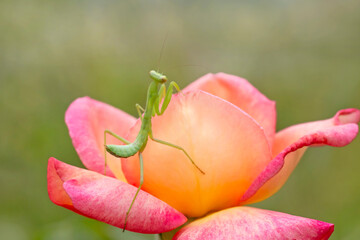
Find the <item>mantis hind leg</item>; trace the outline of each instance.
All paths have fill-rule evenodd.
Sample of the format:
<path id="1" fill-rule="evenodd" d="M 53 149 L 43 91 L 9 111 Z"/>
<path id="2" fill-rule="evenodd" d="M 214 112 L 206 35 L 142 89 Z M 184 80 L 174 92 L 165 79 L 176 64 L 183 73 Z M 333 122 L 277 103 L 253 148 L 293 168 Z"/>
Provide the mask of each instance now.
<path id="1" fill-rule="evenodd" d="M 151 138 L 152 140 L 161 144 L 169 146 L 177 149 L 182 151 L 188 158 L 195 167 L 203 174 L 205 174 L 205 172 L 199 168 L 190 156 L 186 151 L 185 149 L 179 146 L 162 140 L 154 138 L 151 132 L 150 136 L 150 140 Z"/>
<path id="2" fill-rule="evenodd" d="M 104 146 L 106 146 L 106 134 L 109 134 L 119 140 L 126 144 L 129 144 L 130 142 L 123 138 L 113 132 L 109 130 L 105 130 L 104 133 Z M 104 158 L 105 162 L 104 169 L 104 175 L 106 175 L 107 159 L 107 154 L 106 147 L 104 147 Z"/>
<path id="3" fill-rule="evenodd" d="M 143 159 L 142 154 L 143 153 L 139 152 L 140 169 L 140 181 L 139 186 L 134 197 L 128 210 L 126 214 L 124 226 L 123 231 L 124 233 L 126 226 L 129 214 L 134 203 L 136 199 L 139 192 L 140 191 L 144 181 L 143 166 Z"/>

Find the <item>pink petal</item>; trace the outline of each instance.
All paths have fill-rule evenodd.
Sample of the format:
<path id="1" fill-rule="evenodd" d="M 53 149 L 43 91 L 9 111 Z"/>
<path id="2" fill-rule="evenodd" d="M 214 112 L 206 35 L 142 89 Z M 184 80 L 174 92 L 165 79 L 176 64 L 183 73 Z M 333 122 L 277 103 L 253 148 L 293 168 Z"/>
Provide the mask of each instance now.
<path id="1" fill-rule="evenodd" d="M 274 138 L 276 125 L 276 115 L 275 102 L 270 100 L 260 92 L 246 80 L 236 76 L 223 73 L 219 73 L 215 74 L 208 74 L 202 77 L 185 88 L 183 91 L 202 90 L 212 94 L 230 102 L 239 107 L 256 120 L 264 129 L 264 130 L 271 147 Z"/>
<path id="2" fill-rule="evenodd" d="M 123 137 L 126 137 L 129 129 L 135 123 L 136 119 L 120 110 L 101 102 L 92 99 L 88 97 L 83 97 L 75 100 L 69 107 L 65 115 L 65 121 L 68 127 L 73 144 L 81 160 L 86 167 L 91 170 L 99 173 L 104 174 L 104 130 L 106 129 L 110 130 Z M 125 180 L 121 168 L 120 159 L 116 158 L 109 154 L 108 155 L 109 165 L 112 171 L 112 173 L 108 168 L 106 172 L 108 176 L 115 176 L 120 179 Z M 122 144 L 121 142 L 111 137 L 108 137 L 108 143 L 115 144 Z"/>
<path id="3" fill-rule="evenodd" d="M 188 240 L 203 239 L 210 240 L 214 239 L 219 240 L 235 239 L 240 240 L 272 239 L 277 240 L 279 239 L 284 240 L 288 239 L 325 240 L 329 238 L 334 229 L 334 225 L 329 223 L 282 213 L 248 207 L 239 207 L 221 211 L 210 215 L 204 218 L 195 221 L 184 227 L 174 236 L 173 240 Z"/>
<path id="4" fill-rule="evenodd" d="M 296 166 L 304 152 L 307 146 L 317 146 L 326 145 L 340 147 L 347 145 L 355 138 L 358 132 L 358 123 L 360 119 L 360 111 L 356 109 L 345 109 L 338 112 L 333 118 L 325 120 L 300 124 L 289 127 L 276 134 L 273 150 L 273 159 L 266 168 L 253 183 L 242 199 L 243 204 L 257 202 L 269 197 L 279 190 L 286 181 Z"/>
<path id="5" fill-rule="evenodd" d="M 57 205 L 67 208 L 75 212 L 75 208 L 73 206 L 72 201 L 67 194 L 63 188 L 63 182 L 64 182 L 59 176 L 57 172 L 57 166 L 60 162 L 53 158 L 50 158 L 48 162 L 47 177 L 48 186 L 47 187 L 50 200 Z M 75 174 L 77 169 L 75 168 L 71 168 L 68 170 L 72 170 Z"/>
<path id="6" fill-rule="evenodd" d="M 50 198 L 55 204 L 62 206 L 88 217 L 101 221 L 120 228 L 123 228 L 125 220 L 125 215 L 128 209 L 137 189 L 130 185 L 114 178 L 105 176 L 100 174 L 72 166 L 59 161 L 54 158 L 50 158 L 48 168 L 48 190 Z M 185 216 L 160 200 L 141 190 L 133 206 L 128 219 L 126 230 L 144 233 L 159 233 L 169 231 L 178 227 L 187 221 Z"/>
<path id="7" fill-rule="evenodd" d="M 144 190 L 161 199 L 188 216 L 195 217 L 202 216 L 208 212 L 235 206 L 256 177 L 265 167 L 272 158 L 264 132 L 252 118 L 238 107 L 220 98 L 201 91 L 173 95 L 169 105 L 164 114 L 153 118 L 152 127 L 154 137 L 183 147 L 189 154 L 197 165 L 204 171 L 205 175 L 201 174 L 191 163 L 184 153 L 177 149 L 149 140 L 143 153 L 144 165 Z M 123 169 L 129 183 L 139 185 L 139 165 L 138 156 L 136 156 L 122 160 Z M 131 131 L 129 136 L 132 141 L 138 133 L 140 125 L 140 120 Z"/>

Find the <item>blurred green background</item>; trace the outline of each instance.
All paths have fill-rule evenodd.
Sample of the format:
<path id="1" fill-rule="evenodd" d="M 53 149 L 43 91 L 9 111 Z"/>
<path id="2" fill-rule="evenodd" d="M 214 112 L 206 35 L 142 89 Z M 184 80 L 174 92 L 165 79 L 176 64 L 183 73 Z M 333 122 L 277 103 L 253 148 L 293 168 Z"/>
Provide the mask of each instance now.
<path id="1" fill-rule="evenodd" d="M 360 107 L 360 1 L 342 0 L 313 1 L 307 0 L 235 1 L 89 1 L 1 0 L 0 5 L 0 187 L 0 239 L 151 239 L 152 236 L 128 233 L 122 234 L 121 230 L 75 214 L 51 203 L 47 196 L 46 183 L 47 160 L 51 155 L 70 164 L 82 166 L 72 146 L 64 121 L 64 112 L 74 99 L 85 95 L 109 103 L 135 115 L 135 102 L 144 106 L 149 70 L 158 67 L 172 80 L 176 80 L 182 88 L 207 72 L 226 72 L 244 77 L 270 98 L 277 101 L 278 119 L 278 130 L 296 123 L 332 117 L 341 108 Z M 339 149 L 327 147 L 309 149 L 296 170 L 287 183 L 277 194 L 255 206 L 334 223 L 335 231 L 331 239 L 360 239 L 360 137 L 350 145 Z M 160 63 L 158 61 L 164 39 L 167 39 Z"/>

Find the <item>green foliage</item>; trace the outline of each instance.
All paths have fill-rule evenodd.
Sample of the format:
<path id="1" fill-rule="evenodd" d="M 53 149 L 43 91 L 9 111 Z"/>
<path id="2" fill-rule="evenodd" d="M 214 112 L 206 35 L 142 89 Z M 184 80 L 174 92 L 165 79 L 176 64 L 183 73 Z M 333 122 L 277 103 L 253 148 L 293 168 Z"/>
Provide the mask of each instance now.
<path id="1" fill-rule="evenodd" d="M 87 95 L 118 107 L 136 116 L 135 102 L 144 105 L 148 83 L 148 70 L 160 68 L 170 80 L 175 80 L 183 87 L 205 73 L 221 71 L 245 77 L 270 98 L 277 101 L 279 130 L 291 124 L 331 117 L 340 108 L 359 107 L 360 99 L 360 30 L 360 2 L 350 0 L 312 1 L 301 0 L 287 1 L 200 1 L 78 1 L 2 0 L 0 4 L 0 157 L 0 187 L 2 194 L 0 201 L 0 233 L 6 239 L 142 239 L 143 235 L 134 234 L 122 235 L 121 230 L 74 214 L 51 203 L 46 192 L 46 172 L 47 160 L 51 155 L 71 164 L 82 166 L 73 148 L 63 119 L 66 108 L 75 98 Z M 273 197 L 256 206 L 335 223 L 336 228 L 332 239 L 358 239 L 360 224 L 360 190 L 358 173 L 360 169 L 360 138 L 344 149 L 325 148 L 308 150 L 299 166 L 282 190 Z M 159 67 L 158 59 L 163 40 L 168 35 Z"/>

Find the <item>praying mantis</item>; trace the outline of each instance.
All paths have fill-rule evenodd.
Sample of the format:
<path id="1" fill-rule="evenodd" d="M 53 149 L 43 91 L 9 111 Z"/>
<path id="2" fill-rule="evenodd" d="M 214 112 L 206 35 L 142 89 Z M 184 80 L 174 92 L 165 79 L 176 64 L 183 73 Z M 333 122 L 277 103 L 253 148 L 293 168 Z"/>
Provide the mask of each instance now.
<path id="1" fill-rule="evenodd" d="M 161 140 L 154 138 L 152 131 L 151 119 L 156 115 L 160 116 L 165 112 L 170 102 L 174 88 L 180 93 L 180 88 L 176 82 L 171 81 L 167 90 L 165 84 L 168 81 L 166 76 L 152 69 L 149 74 L 151 79 L 153 80 L 148 87 L 146 105 L 145 109 L 138 104 L 136 106 L 141 122 L 141 128 L 134 142 L 130 142 L 110 130 L 104 130 L 104 142 L 105 148 L 104 152 L 105 158 L 105 168 L 106 170 L 107 162 L 106 153 L 109 153 L 116 157 L 123 158 L 127 158 L 138 153 L 140 164 L 140 182 L 126 215 L 123 231 L 125 231 L 126 226 L 129 214 L 144 181 L 143 164 L 143 158 L 142 154 L 147 144 L 149 138 L 154 141 L 177 149 L 183 152 L 187 157 L 195 168 L 203 174 L 205 174 L 195 163 L 185 149 L 180 146 Z M 106 135 L 109 134 L 124 143 L 126 145 L 106 145 Z M 163 100 L 161 108 L 160 107 L 161 100 Z"/>

